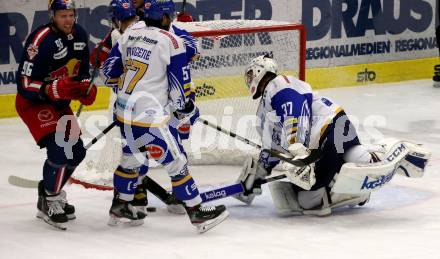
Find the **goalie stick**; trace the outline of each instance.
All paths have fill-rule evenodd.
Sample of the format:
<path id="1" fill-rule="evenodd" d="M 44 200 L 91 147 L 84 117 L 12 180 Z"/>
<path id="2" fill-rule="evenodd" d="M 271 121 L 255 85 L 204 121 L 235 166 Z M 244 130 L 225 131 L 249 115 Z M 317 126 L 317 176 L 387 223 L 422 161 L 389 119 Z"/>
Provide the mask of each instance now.
<path id="1" fill-rule="evenodd" d="M 233 132 L 227 130 L 204 119 L 199 117 L 197 121 L 198 121 L 210 127 L 227 135 L 237 139 L 249 145 L 268 153 L 272 156 L 277 158 L 283 161 L 294 165 L 300 167 L 302 167 L 312 163 L 320 159 L 322 155 L 322 151 L 319 149 L 312 149 L 310 155 L 303 159 L 295 159 L 289 154 L 283 153 L 279 151 L 271 149 L 263 149 L 262 146 L 256 143 Z"/>

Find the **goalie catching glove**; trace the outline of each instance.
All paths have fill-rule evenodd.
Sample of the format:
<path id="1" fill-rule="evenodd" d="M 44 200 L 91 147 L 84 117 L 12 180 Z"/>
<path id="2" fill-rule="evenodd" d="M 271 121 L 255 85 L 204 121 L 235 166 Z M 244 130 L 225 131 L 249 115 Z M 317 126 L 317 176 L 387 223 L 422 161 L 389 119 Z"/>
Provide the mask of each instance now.
<path id="1" fill-rule="evenodd" d="M 262 192 L 261 185 L 258 180 L 263 179 L 271 173 L 263 167 L 261 163 L 249 156 L 245 162 L 244 166 L 240 175 L 237 181 L 238 183 L 242 183 L 245 191 L 233 197 L 249 205 L 251 204 L 256 195 L 261 195 Z"/>
<path id="2" fill-rule="evenodd" d="M 297 167 L 289 163 L 285 163 L 287 167 L 287 171 L 285 173 L 288 179 L 295 185 L 305 190 L 310 190 L 315 183 L 316 183 L 316 179 L 314 169 L 314 163 L 307 165 L 303 167 Z M 300 143 L 294 143 L 288 147 L 289 152 L 293 155 L 295 159 L 304 159 L 310 155 L 310 150 Z"/>

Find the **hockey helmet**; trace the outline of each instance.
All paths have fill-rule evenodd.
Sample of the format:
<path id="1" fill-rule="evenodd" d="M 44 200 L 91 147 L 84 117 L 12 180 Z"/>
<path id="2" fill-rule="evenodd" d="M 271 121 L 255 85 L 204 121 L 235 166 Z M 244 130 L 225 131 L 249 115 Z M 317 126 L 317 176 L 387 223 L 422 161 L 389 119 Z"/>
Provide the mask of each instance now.
<path id="1" fill-rule="evenodd" d="M 255 94 L 257 93 L 257 89 L 260 81 L 265 76 L 267 72 L 271 72 L 277 75 L 278 71 L 278 66 L 274 59 L 271 58 L 267 55 L 263 55 L 256 58 L 254 58 L 245 69 L 245 81 L 248 88 L 253 98 L 255 98 Z"/>
<path id="2" fill-rule="evenodd" d="M 124 21 L 128 19 L 129 18 L 136 16 L 136 9 L 133 4 L 131 0 L 112 0 L 110 3 L 109 11 L 110 15 L 110 17 L 113 21 L 115 19 L 119 21 Z"/>
<path id="3" fill-rule="evenodd" d="M 49 2 L 48 9 L 52 11 L 61 10 L 76 9 L 74 0 L 49 0 Z"/>
<path id="4" fill-rule="evenodd" d="M 162 19 L 163 15 L 167 15 L 172 21 L 174 19 L 175 11 L 175 6 L 173 1 L 171 0 L 146 0 L 144 6 L 144 17 L 153 20 L 158 20 L 160 21 Z"/>

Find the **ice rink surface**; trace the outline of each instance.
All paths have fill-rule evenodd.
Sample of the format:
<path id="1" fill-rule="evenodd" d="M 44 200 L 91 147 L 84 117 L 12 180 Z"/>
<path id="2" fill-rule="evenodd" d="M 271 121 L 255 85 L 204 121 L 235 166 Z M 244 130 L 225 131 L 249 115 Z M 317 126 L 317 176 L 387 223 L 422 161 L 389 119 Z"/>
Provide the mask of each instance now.
<path id="1" fill-rule="evenodd" d="M 319 91 L 323 95 L 331 97 L 360 122 L 358 128 L 362 140 L 368 136 L 382 134 L 386 137 L 395 137 L 423 144 L 432 151 L 433 155 L 423 178 L 413 179 L 397 176 L 386 186 L 373 194 L 369 203 L 363 207 L 338 210 L 331 216 L 322 218 L 302 216 L 280 218 L 276 215 L 267 187 L 263 188 L 263 195 L 257 198 L 251 206 L 246 206 L 230 197 L 222 201 L 230 211 L 230 218 L 204 235 L 197 234 L 186 216 L 171 215 L 157 199 L 150 197 L 150 203 L 158 208 L 157 212 L 149 214 L 143 226 L 137 227 L 124 226 L 110 227 L 106 225 L 112 192 L 89 190 L 74 185 L 66 186 L 69 202 L 76 206 L 77 220 L 68 223 L 68 231 L 59 231 L 35 218 L 37 194 L 36 189 L 24 189 L 9 185 L 7 179 L 10 174 L 39 180 L 45 153 L 37 148 L 24 124 L 18 119 L 0 119 L 0 156 L 2 171 L 0 179 L 0 258 L 193 258 L 265 258 L 333 258 L 337 259 L 350 258 L 440 258 L 440 89 L 433 88 L 429 80 L 423 80 L 382 85 L 351 88 L 344 88 Z M 241 168 L 232 166 L 191 166 L 191 172 L 203 190 L 215 185 L 234 182 Z M 168 178 L 162 168 L 151 171 L 151 176 L 165 186 L 169 186 Z"/>

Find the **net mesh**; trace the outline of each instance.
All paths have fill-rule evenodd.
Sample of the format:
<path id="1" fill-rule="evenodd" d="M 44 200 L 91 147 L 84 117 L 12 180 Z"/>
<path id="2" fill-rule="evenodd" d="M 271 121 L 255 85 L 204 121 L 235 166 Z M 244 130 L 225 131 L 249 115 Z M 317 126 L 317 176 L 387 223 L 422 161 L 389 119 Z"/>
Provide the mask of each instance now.
<path id="1" fill-rule="evenodd" d="M 174 23 L 177 27 L 185 29 L 194 34 L 198 41 L 198 45 L 201 56 L 199 60 L 191 64 L 191 75 L 196 88 L 196 103 L 199 108 L 203 118 L 228 130 L 259 144 L 260 140 L 256 128 L 256 113 L 258 101 L 252 99 L 244 82 L 244 69 L 252 59 L 263 54 L 267 54 L 276 60 L 280 71 L 285 74 L 301 77 L 300 71 L 305 68 L 301 65 L 300 54 L 301 50 L 300 43 L 304 41 L 300 30 L 291 26 L 285 22 L 258 20 L 227 20 L 223 21 L 210 21 L 187 23 Z M 197 122 L 192 128 L 190 140 L 183 141 L 190 164 L 242 164 L 247 155 L 258 155 L 258 150 L 224 134 Z M 90 182 L 97 182 L 111 185 L 112 173 L 117 166 L 121 155 L 121 142 L 118 129 L 114 129 L 106 135 L 104 146 L 98 156 L 86 162 L 87 172 L 78 173 L 77 178 L 83 178 Z M 107 116 L 111 117 L 111 111 Z"/>

